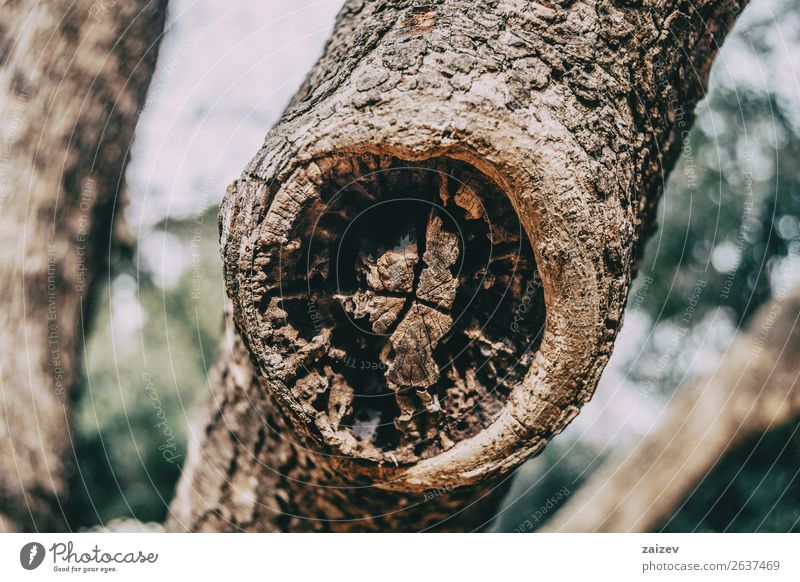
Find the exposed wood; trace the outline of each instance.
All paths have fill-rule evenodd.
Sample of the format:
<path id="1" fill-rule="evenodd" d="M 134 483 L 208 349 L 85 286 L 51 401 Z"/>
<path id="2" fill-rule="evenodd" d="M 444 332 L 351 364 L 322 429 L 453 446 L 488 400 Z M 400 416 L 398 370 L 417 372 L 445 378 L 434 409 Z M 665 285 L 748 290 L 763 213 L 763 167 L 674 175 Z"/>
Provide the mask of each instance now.
<path id="1" fill-rule="evenodd" d="M 129 147 L 154 67 L 165 19 L 166 1 L 99 2 L 50 0 L 3 2 L 0 35 L 0 98 L 2 145 L 0 168 L 0 322 L 0 374 L 0 530 L 57 530 L 65 527 L 60 499 L 64 496 L 72 452 L 69 428 L 70 395 L 77 374 L 91 307 L 92 287 L 108 258 L 115 205 L 119 204 Z"/>
<path id="2" fill-rule="evenodd" d="M 591 396 L 613 346 L 643 233 L 652 227 L 652 212 L 680 147 L 677 136 L 690 125 L 693 107 L 703 90 L 712 58 L 743 3 L 733 1 L 611 3 L 607 1 L 541 3 L 507 0 L 354 1 L 346 2 L 326 50 L 265 144 L 226 195 L 220 217 L 226 287 L 232 302 L 232 344 L 248 352 L 234 363 L 229 347 L 216 368 L 231 378 L 215 395 L 172 509 L 172 529 L 422 529 L 430 524 L 428 514 L 452 512 L 454 505 L 476 498 L 561 431 Z M 430 500 L 422 513 L 407 510 L 401 499 L 415 499 L 432 490 L 450 492 Z M 351 373 L 349 361 L 366 362 L 370 372 Z M 364 496 L 341 496 L 346 487 L 366 487 Z M 391 523 L 367 517 L 394 512 Z"/>

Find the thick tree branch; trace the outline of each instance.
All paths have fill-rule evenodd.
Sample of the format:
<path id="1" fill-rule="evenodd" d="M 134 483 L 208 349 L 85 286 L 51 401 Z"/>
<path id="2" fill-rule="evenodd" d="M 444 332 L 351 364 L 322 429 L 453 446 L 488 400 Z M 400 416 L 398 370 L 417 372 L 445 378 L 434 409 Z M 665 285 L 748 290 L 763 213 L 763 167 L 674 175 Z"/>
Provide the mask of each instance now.
<path id="1" fill-rule="evenodd" d="M 430 0 L 389 2 L 347 2 L 324 54 L 260 151 L 225 197 L 220 220 L 226 284 L 232 303 L 233 343 L 249 354 L 235 365 L 227 354 L 218 367 L 232 377 L 214 401 L 198 450 L 214 452 L 193 457 L 173 508 L 172 527 L 196 529 L 419 529 L 430 524 L 398 500 L 440 490 L 456 490 L 429 503 L 445 514 L 465 498 L 481 498 L 498 478 L 538 451 L 571 421 L 591 395 L 614 344 L 641 237 L 678 151 L 677 139 L 703 89 L 711 59 L 742 4 L 734 1 L 618 3 Z M 340 487 L 368 487 L 372 505 L 342 504 Z M 374 363 L 380 374 L 352 374 L 348 361 Z M 357 521 L 320 521 L 333 514 Z M 391 512 L 392 520 L 364 518 Z M 288 522 L 280 514 L 310 517 Z M 280 484 L 265 477 L 273 471 L 280 476 Z"/>
<path id="2" fill-rule="evenodd" d="M 65 495 L 71 449 L 69 397 L 79 366 L 93 283 L 108 257 L 114 211 L 123 182 L 128 149 L 154 66 L 165 17 L 165 1 L 157 0 L 119 3 L 53 0 L 46 2 L 5 2 L 0 30 L 0 108 L 2 112 L 3 147 L 0 162 L 0 291 L 3 297 L 0 316 L 0 378 L 0 528 L 48 530 L 64 528 L 60 499 Z"/>

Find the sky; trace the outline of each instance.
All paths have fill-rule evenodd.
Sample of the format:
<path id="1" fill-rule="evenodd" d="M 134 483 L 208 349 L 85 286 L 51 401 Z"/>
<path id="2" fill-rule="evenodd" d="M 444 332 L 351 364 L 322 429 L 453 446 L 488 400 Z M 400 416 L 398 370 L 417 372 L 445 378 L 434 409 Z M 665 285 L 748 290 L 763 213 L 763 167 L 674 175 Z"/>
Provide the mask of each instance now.
<path id="1" fill-rule="evenodd" d="M 149 227 L 167 217 L 187 218 L 220 201 L 228 183 L 235 179 L 255 152 L 319 55 L 331 31 L 335 16 L 342 4 L 341 0 L 286 0 L 222 2 L 207 0 L 171 0 L 167 28 L 155 74 L 137 131 L 128 172 L 130 202 L 126 217 L 129 226 L 137 235 L 146 235 Z"/>

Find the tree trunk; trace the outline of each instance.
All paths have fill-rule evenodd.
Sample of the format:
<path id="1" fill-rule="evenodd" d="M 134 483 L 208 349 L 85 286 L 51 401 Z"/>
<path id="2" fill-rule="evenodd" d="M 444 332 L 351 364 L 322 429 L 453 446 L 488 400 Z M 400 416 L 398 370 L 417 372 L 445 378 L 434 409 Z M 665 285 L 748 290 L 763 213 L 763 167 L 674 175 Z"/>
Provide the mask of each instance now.
<path id="1" fill-rule="evenodd" d="M 194 447 L 172 508 L 171 528 L 198 530 L 400 530 L 480 528 L 488 509 L 467 515 L 477 504 L 491 508 L 499 481 L 567 425 L 591 396 L 614 343 L 643 232 L 652 227 L 653 211 L 705 83 L 713 55 L 743 4 L 734 0 L 553 3 L 501 0 L 352 1 L 346 2 L 324 54 L 257 155 L 226 194 L 220 216 L 225 279 L 231 305 L 228 340 L 215 370 L 217 381 L 205 425 L 192 436 Z"/>
<path id="2" fill-rule="evenodd" d="M 604 532 L 650 532 L 663 524 L 680 504 L 726 453 L 747 439 L 796 418 L 800 410 L 800 288 L 785 296 L 781 293 L 769 304 L 761 308 L 747 332 L 738 337 L 717 366 L 715 373 L 680 392 L 667 410 L 667 416 L 659 428 L 642 440 L 634 449 L 608 461 L 590 479 L 558 512 L 545 527 L 545 531 Z"/>
<path id="3" fill-rule="evenodd" d="M 0 163 L 0 270 L 0 292 L 4 298 L 0 314 L 0 376 L 3 409 L 0 418 L 0 526 L 5 530 L 58 530 L 65 526 L 60 500 L 65 494 L 71 454 L 69 396 L 78 371 L 93 283 L 108 259 L 114 212 L 122 187 L 129 146 L 155 63 L 166 11 L 165 1 L 116 2 L 51 0 L 47 2 L 4 2 L 0 31 L 0 103 L 3 139 Z"/>

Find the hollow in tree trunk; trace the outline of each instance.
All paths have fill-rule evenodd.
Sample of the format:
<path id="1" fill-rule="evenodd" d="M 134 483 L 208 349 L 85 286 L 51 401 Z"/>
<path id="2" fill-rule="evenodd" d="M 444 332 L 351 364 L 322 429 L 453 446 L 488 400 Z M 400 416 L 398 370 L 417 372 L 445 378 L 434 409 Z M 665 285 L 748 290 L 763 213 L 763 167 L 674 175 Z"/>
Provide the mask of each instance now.
<path id="1" fill-rule="evenodd" d="M 231 302 L 226 339 L 216 366 L 207 419 L 189 435 L 194 445 L 171 510 L 170 528 L 196 530 L 473 530 L 484 526 L 511 470 L 539 451 L 574 418 L 592 393 L 613 346 L 642 239 L 653 225 L 653 211 L 705 83 L 712 58 L 743 3 L 735 1 L 560 2 L 431 0 L 346 2 L 325 52 L 256 156 L 226 194 L 220 216 L 225 281 Z"/>

